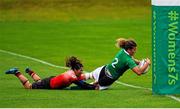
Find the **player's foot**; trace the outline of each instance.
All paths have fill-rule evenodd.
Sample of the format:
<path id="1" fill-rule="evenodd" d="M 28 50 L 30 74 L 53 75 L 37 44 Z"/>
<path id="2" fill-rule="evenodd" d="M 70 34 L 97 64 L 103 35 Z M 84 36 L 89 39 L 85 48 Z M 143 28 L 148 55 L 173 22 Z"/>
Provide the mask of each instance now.
<path id="1" fill-rule="evenodd" d="M 17 68 L 13 68 L 8 70 L 4 73 L 9 74 L 17 74 L 19 72 Z"/>
<path id="2" fill-rule="evenodd" d="M 25 70 L 26 73 L 30 73 L 33 72 L 28 66 Z"/>

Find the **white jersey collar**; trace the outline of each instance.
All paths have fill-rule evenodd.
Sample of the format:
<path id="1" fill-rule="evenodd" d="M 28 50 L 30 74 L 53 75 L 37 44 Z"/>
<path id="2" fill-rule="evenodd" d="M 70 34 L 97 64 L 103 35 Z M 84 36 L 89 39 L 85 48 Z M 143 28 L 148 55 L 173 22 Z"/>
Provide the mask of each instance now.
<path id="1" fill-rule="evenodd" d="M 130 56 L 128 52 L 124 49 L 123 49 L 125 53 L 129 55 Z"/>

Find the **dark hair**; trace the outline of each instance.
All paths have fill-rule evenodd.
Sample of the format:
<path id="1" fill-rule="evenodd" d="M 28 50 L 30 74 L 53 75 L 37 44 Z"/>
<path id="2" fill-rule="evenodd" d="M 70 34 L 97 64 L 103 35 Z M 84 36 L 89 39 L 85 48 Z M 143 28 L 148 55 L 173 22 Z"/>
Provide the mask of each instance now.
<path id="1" fill-rule="evenodd" d="M 117 41 L 117 45 L 116 43 L 117 47 L 125 49 L 125 50 L 132 49 L 137 46 L 136 42 L 134 40 L 130 39 L 128 39 L 120 38 L 115 41 Z"/>
<path id="2" fill-rule="evenodd" d="M 83 68 L 82 62 L 81 64 L 80 59 L 79 61 L 76 57 L 72 56 L 67 59 L 66 60 L 66 66 L 71 68 L 73 70 L 77 70 L 81 68 L 82 66 Z"/>

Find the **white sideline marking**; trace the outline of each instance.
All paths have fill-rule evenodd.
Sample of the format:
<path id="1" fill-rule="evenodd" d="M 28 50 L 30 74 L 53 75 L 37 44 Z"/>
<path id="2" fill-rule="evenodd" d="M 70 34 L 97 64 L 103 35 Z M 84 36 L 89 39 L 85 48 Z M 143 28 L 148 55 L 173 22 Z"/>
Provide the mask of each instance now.
<path id="1" fill-rule="evenodd" d="M 119 84 L 130 87 L 138 89 L 143 89 L 152 91 L 152 89 L 151 88 L 147 88 L 139 86 L 137 86 L 125 83 L 118 81 L 114 81 L 118 84 Z M 180 98 L 176 97 L 172 95 L 163 95 L 165 96 L 175 100 L 179 102 L 180 102 Z"/>
<path id="2" fill-rule="evenodd" d="M 118 84 L 119 84 L 130 87 L 138 89 L 141 89 L 152 90 L 151 88 L 147 88 L 139 86 L 137 86 L 125 83 L 118 81 L 114 81 Z"/>
<path id="3" fill-rule="evenodd" d="M 35 61 L 49 66 L 62 69 L 69 69 L 69 68 L 61 66 L 58 66 L 47 62 L 39 59 L 27 56 L 23 55 L 8 51 L 0 49 L 0 52 L 7 54 L 8 54 L 20 57 Z M 119 84 L 129 87 L 140 89 L 153 90 L 151 88 L 147 88 L 139 86 L 137 86 L 125 83 L 118 81 L 115 82 L 118 84 Z M 165 96 L 173 99 L 179 102 L 180 102 L 180 98 L 176 97 L 172 95 L 165 95 Z"/>
<path id="4" fill-rule="evenodd" d="M 58 66 L 47 62 L 39 59 L 27 56 L 15 53 L 9 51 L 1 50 L 0 48 L 0 52 L 12 55 L 24 58 L 38 62 L 52 67 L 63 69 L 69 69 L 69 68 L 61 66 Z"/>

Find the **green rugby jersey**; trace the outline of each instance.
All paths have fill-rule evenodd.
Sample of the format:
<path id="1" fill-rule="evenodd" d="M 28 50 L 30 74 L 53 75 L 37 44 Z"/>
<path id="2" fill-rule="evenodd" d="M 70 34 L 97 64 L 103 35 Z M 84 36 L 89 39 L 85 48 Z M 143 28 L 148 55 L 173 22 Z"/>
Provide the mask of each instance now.
<path id="1" fill-rule="evenodd" d="M 125 71 L 130 68 L 131 69 L 137 66 L 137 65 L 130 55 L 127 54 L 123 48 L 122 50 L 120 50 L 111 63 L 107 64 L 106 68 L 110 73 L 112 75 L 113 79 L 117 79 L 121 76 L 122 76 Z"/>

